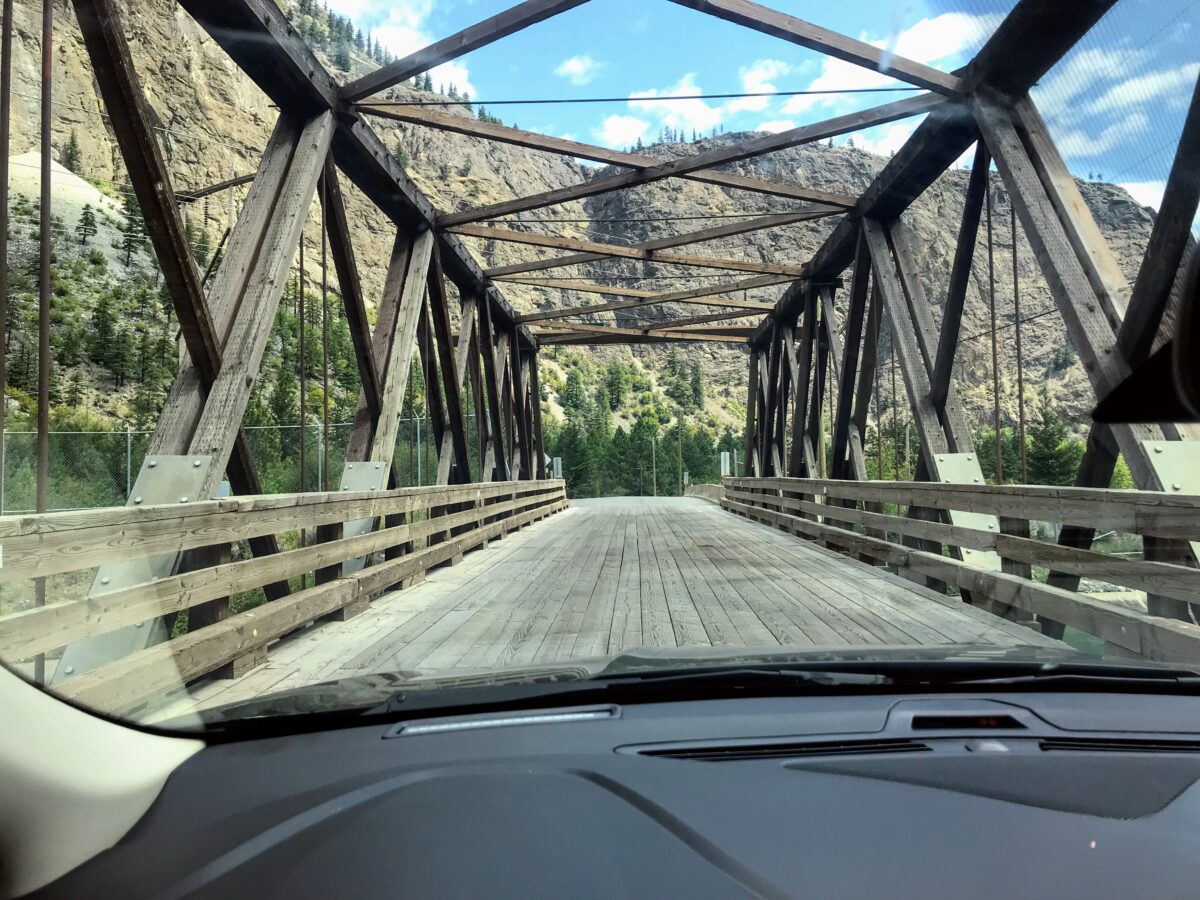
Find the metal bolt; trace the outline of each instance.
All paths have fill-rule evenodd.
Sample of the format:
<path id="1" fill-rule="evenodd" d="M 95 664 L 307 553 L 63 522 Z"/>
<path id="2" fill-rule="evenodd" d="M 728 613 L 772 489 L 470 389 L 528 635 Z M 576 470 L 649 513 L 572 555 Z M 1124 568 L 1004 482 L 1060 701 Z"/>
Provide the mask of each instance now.
<path id="1" fill-rule="evenodd" d="M 73 674 L 74 670 L 73 666 L 67 665 L 64 670 L 67 675 Z"/>
<path id="2" fill-rule="evenodd" d="M 980 482 L 980 478 L 978 477 L 976 477 L 972 480 L 976 483 L 978 483 Z"/>
<path id="3" fill-rule="evenodd" d="M 370 488 L 371 491 L 375 491 L 377 488 L 376 486 L 372 485 Z"/>
<path id="4" fill-rule="evenodd" d="M 346 468 L 348 469 L 352 469 L 353 468 L 353 464 L 348 464 Z"/>
<path id="5" fill-rule="evenodd" d="M 134 503 L 135 505 L 143 503 L 142 502 L 142 497 L 138 496 L 137 495 L 134 499 Z"/>
<path id="6" fill-rule="evenodd" d="M 1178 483 L 1173 483 L 1172 485 L 1172 489 L 1178 491 L 1182 489 L 1180 484 Z"/>
<path id="7" fill-rule="evenodd" d="M 375 469 L 378 470 L 382 467 L 380 463 L 379 465 L 378 462 L 375 466 Z"/>
<path id="8" fill-rule="evenodd" d="M 996 526 L 994 524 L 990 523 L 987 525 L 988 529 L 994 530 Z"/>
<path id="9" fill-rule="evenodd" d="M 136 626 L 134 627 L 139 629 L 143 627 L 145 623 L 144 622 L 140 622 L 135 625 Z"/>
<path id="10" fill-rule="evenodd" d="M 945 457 L 943 456 L 939 456 L 938 459 L 938 461 L 943 462 L 945 461 Z"/>
<path id="11" fill-rule="evenodd" d="M 349 491 L 349 486 L 343 486 L 342 489 L 344 491 Z"/>
<path id="12" fill-rule="evenodd" d="M 200 460 L 194 460 L 192 464 L 194 468 L 199 468 L 202 464 Z"/>
<path id="13" fill-rule="evenodd" d="M 1161 454 L 1163 450 L 1164 449 L 1160 446 L 1156 446 L 1153 448 L 1153 452 L 1157 454 Z"/>
<path id="14" fill-rule="evenodd" d="M 186 496 L 181 496 L 179 502 L 184 503 L 188 502 L 188 497 Z"/>
<path id="15" fill-rule="evenodd" d="M 969 462 L 975 458 L 971 455 L 969 455 L 966 457 Z"/>
<path id="16" fill-rule="evenodd" d="M 154 468 L 158 465 L 156 460 L 150 460 L 148 463 L 148 467 L 150 468 Z"/>
<path id="17" fill-rule="evenodd" d="M 100 580 L 102 585 L 106 585 L 110 582 L 110 578 L 108 577 L 102 577 Z"/>

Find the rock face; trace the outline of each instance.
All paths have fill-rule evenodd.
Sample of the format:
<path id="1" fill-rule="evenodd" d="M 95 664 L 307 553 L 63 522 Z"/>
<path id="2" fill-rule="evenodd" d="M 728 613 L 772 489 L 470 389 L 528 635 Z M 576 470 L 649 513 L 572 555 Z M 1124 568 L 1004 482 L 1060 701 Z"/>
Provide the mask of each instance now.
<path id="1" fill-rule="evenodd" d="M 172 0 L 138 0 L 121 4 L 136 65 L 154 116 L 175 189 L 179 192 L 253 172 L 277 114 L 266 97 L 238 70 L 213 41 Z M 438 209 L 463 208 L 567 185 L 608 173 L 564 158 L 410 125 L 376 121 L 376 128 Z M 707 227 L 722 221 L 702 217 L 793 209 L 786 201 L 685 181 L 668 181 L 524 214 L 518 219 L 532 223 L 558 217 L 584 220 L 531 226 L 541 231 L 625 244 Z M 74 132 L 82 150 L 81 175 L 119 196 L 129 181 L 93 83 L 89 63 L 70 6 L 55 5 L 55 68 L 53 138 L 58 151 Z M 1017 268 L 1023 313 L 1035 317 L 1024 326 L 1025 372 L 1030 394 L 1045 389 L 1077 422 L 1094 401 L 1086 377 L 1066 345 L 1064 329 L 1027 243 L 1018 233 Z M 942 176 L 905 216 L 916 233 L 921 276 L 939 321 L 969 173 L 956 169 Z M 759 177 L 856 194 L 867 186 L 887 160 L 852 148 L 809 145 L 737 165 L 732 169 Z M 986 422 L 990 416 L 991 386 L 987 253 L 981 227 L 958 360 L 957 382 L 973 422 Z M 17 2 L 14 50 L 13 155 L 37 149 L 40 4 Z M 1082 193 L 1126 274 L 1132 281 L 1152 224 L 1152 216 L 1115 185 L 1083 183 Z M 994 281 L 1001 331 L 999 341 L 1004 408 L 1015 415 L 1012 236 L 1007 196 L 997 178 L 993 182 Z M 825 219 L 702 244 L 689 252 L 798 265 L 810 258 L 837 221 Z M 354 242 L 369 304 L 381 291 L 393 233 L 385 218 L 343 178 Z M 613 260 L 539 275 L 621 279 L 620 283 L 669 289 L 736 274 Z M 728 424 L 738 423 L 745 390 L 745 353 L 740 348 L 698 343 L 685 352 L 704 361 L 711 391 L 724 402 Z M 236 216 L 245 187 L 214 195 L 186 210 L 191 224 L 215 242 Z M 597 297 L 511 284 L 502 289 L 518 311 L 600 301 Z M 558 254 L 534 248 L 468 238 L 467 243 L 486 266 Z M 605 314 L 597 320 L 620 323 L 697 314 L 704 308 L 675 305 Z M 743 133 L 693 143 L 656 145 L 645 152 L 668 159 L 749 138 Z M 634 355 L 653 371 L 665 354 L 661 348 L 639 347 L 596 352 Z M 315 204 L 304 236 L 309 261 L 319 258 L 319 212 Z M 774 301 L 784 289 L 779 286 L 750 294 L 751 299 Z M 356 59 L 353 75 L 373 65 Z M 461 106 L 449 111 L 469 116 Z"/>

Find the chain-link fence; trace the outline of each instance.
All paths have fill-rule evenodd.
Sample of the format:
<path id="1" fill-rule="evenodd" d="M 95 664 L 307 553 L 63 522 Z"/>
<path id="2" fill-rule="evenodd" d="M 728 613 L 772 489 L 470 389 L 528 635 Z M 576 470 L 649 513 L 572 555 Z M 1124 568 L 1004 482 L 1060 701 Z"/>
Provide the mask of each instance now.
<path id="1" fill-rule="evenodd" d="M 121 432 L 50 432 L 49 441 L 48 509 L 52 511 L 125 505 L 150 445 L 151 432 L 129 430 Z M 264 493 L 288 493 L 338 487 L 352 428 L 352 423 L 330 423 L 327 435 L 321 425 L 253 426 L 244 428 L 248 444 Z M 0 515 L 32 512 L 36 507 L 36 431 L 11 431 L 2 435 L 3 464 L 0 468 Z M 393 465 L 400 486 L 418 486 L 436 481 L 439 452 L 429 421 L 421 418 L 401 419 Z M 468 417 L 468 438 L 473 472 L 479 467 L 477 432 L 473 415 Z M 301 439 L 304 447 L 303 478 L 301 471 Z"/>

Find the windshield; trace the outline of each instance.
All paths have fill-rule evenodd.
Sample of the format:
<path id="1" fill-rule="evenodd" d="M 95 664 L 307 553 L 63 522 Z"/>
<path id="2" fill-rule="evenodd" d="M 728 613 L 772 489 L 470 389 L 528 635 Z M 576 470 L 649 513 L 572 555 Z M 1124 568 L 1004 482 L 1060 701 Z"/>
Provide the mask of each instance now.
<path id="1" fill-rule="evenodd" d="M 139 724 L 202 729 L 214 722 L 372 706 L 405 689 L 436 699 L 499 684 L 551 689 L 621 673 L 731 666 L 762 689 L 867 691 L 898 682 L 897 661 L 924 667 L 1010 662 L 1035 681 L 1039 666 L 1200 667 L 1200 384 L 1200 258 L 1195 247 L 1200 107 L 1193 39 L 1200 11 L 1188 2 L 1096 4 L 1091 17 L 1045 25 L 1054 5 L 1021 2 L 809 4 L 595 2 L 450 4 L 285 0 L 273 5 L 137 2 L 97 17 L 54 3 L 39 35 L 30 3 L 5 22 L 0 141 L 0 663 L 67 701 Z M 757 663 L 830 669 L 801 678 L 764 675 Z M 656 689 L 730 690 L 728 681 L 661 681 Z"/>

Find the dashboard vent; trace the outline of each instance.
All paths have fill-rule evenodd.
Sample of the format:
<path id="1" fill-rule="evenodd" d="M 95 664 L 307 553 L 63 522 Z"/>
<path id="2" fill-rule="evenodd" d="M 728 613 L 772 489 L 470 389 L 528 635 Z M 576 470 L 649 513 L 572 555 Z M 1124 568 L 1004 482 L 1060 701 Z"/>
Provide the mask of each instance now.
<path id="1" fill-rule="evenodd" d="M 639 750 L 640 755 L 667 758 L 710 762 L 862 755 L 926 752 L 932 748 L 920 741 L 900 739 L 869 740 L 731 745 L 703 745 Z"/>
<path id="2" fill-rule="evenodd" d="M 1200 753 L 1200 741 L 1190 740 L 1098 738 L 1053 738 L 1041 740 L 1038 745 L 1042 751 L 1094 752 L 1113 753 Z"/>

